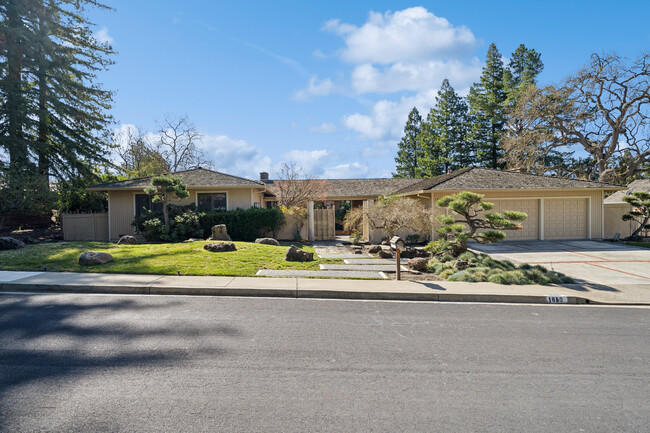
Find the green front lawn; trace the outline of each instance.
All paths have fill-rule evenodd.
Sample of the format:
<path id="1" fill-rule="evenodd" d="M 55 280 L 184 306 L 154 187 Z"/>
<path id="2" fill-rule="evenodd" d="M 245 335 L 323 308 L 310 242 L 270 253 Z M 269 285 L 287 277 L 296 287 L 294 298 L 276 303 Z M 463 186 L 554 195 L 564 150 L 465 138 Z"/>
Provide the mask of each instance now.
<path id="1" fill-rule="evenodd" d="M 235 252 L 212 253 L 203 249 L 204 241 L 188 243 L 173 243 L 130 245 L 118 245 L 106 242 L 65 242 L 31 245 L 19 250 L 0 251 L 0 270 L 27 271 L 42 271 L 45 267 L 49 271 L 126 273 L 141 274 L 162 274 L 175 275 L 179 271 L 183 275 L 252 276 L 260 269 L 285 269 L 318 270 L 320 263 L 338 263 L 338 260 L 317 259 L 309 263 L 287 262 L 283 259 L 288 246 L 273 246 L 242 242 L 234 242 L 237 248 Z M 88 251 L 111 253 L 114 258 L 113 262 L 101 265 L 83 267 L 78 265 L 79 255 Z M 313 252 L 312 248 L 304 246 L 304 250 Z"/>

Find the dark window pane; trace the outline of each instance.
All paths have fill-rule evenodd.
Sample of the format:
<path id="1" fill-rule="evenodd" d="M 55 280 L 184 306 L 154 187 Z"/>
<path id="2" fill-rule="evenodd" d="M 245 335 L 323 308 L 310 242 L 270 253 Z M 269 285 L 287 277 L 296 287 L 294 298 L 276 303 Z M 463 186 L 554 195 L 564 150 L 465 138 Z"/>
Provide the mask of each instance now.
<path id="1" fill-rule="evenodd" d="M 198 207 L 200 211 L 222 210 L 226 210 L 227 206 L 227 199 L 226 193 L 199 193 L 198 196 Z"/>
<path id="2" fill-rule="evenodd" d="M 161 202 L 156 202 L 158 203 L 152 202 L 151 206 L 151 210 L 154 212 L 163 212 L 163 203 Z"/>
<path id="3" fill-rule="evenodd" d="M 214 193 L 216 194 L 212 194 L 212 210 L 226 210 L 227 206 L 226 199 L 226 194 L 224 193 Z"/>
<path id="4" fill-rule="evenodd" d="M 145 194 L 136 194 L 135 196 L 136 216 L 142 216 L 146 211 L 151 209 L 151 199 L 149 195 Z"/>
<path id="5" fill-rule="evenodd" d="M 211 199 L 210 194 L 198 194 L 198 209 L 201 211 L 210 211 L 211 209 Z"/>

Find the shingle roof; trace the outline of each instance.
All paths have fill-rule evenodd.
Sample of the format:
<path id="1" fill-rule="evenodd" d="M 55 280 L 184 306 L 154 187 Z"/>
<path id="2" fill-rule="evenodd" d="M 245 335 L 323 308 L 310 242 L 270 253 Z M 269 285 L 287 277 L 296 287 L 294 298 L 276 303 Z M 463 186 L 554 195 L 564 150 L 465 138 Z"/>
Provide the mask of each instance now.
<path id="1" fill-rule="evenodd" d="M 415 184 L 397 191 L 400 195 L 425 190 L 483 190 L 506 189 L 580 189 L 587 188 L 610 189 L 620 189 L 620 186 L 607 183 L 570 179 L 516 172 L 504 171 L 478 167 L 468 167 L 451 173 L 425 179 Z"/>
<path id="2" fill-rule="evenodd" d="M 184 184 L 188 187 L 209 187 L 213 186 L 226 187 L 235 187 L 246 186 L 257 187 L 264 186 L 263 182 L 254 181 L 239 177 L 211 170 L 200 168 L 175 173 L 172 175 L 181 177 Z M 145 177 L 106 183 L 91 186 L 87 189 L 98 190 L 123 189 L 142 189 L 151 186 L 151 181 L 152 177 Z"/>
<path id="3" fill-rule="evenodd" d="M 605 199 L 604 202 L 605 204 L 616 203 L 626 203 L 621 199 L 626 195 L 628 195 L 634 192 L 641 191 L 650 192 L 650 179 L 643 179 L 634 181 L 628 185 L 626 189 L 616 192 Z"/>
<path id="4" fill-rule="evenodd" d="M 321 183 L 323 191 L 326 197 L 331 199 L 347 197 L 376 197 L 387 194 L 391 194 L 398 189 L 402 189 L 421 181 L 421 179 L 401 178 L 376 178 L 372 179 L 316 179 L 312 181 Z M 269 191 L 276 195 L 279 194 L 278 184 L 287 181 L 277 180 L 271 180 L 265 183 Z M 298 180 L 295 182 L 308 182 L 304 180 Z"/>

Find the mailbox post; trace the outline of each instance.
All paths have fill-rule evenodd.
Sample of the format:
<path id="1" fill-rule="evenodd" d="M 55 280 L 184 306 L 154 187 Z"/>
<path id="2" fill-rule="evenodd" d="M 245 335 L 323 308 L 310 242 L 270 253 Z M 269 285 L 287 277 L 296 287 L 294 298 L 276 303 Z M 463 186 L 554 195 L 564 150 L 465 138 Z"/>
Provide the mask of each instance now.
<path id="1" fill-rule="evenodd" d="M 391 247 L 396 250 L 396 280 L 401 280 L 401 272 L 400 253 L 401 249 L 404 249 L 405 243 L 402 238 L 398 236 L 394 236 L 390 241 Z"/>

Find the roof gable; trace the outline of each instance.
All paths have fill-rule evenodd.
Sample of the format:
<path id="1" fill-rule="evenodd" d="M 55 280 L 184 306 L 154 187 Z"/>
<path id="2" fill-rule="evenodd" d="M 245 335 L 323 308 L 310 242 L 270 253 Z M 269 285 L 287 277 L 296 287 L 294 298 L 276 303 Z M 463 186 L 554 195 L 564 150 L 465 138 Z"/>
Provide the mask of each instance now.
<path id="1" fill-rule="evenodd" d="M 200 168 L 178 172 L 171 174 L 182 178 L 183 182 L 188 188 L 205 187 L 240 187 L 244 186 L 257 187 L 265 186 L 263 183 L 216 171 Z M 151 186 L 151 180 L 154 176 L 131 179 L 121 181 L 105 183 L 91 186 L 89 189 L 96 190 L 121 189 L 142 189 Z"/>
<path id="2" fill-rule="evenodd" d="M 641 191 L 650 192 L 650 179 L 642 179 L 634 181 L 628 185 L 626 189 L 616 192 L 605 199 L 604 203 L 608 204 L 613 203 L 626 203 L 621 199 L 625 196 L 635 192 Z"/>

